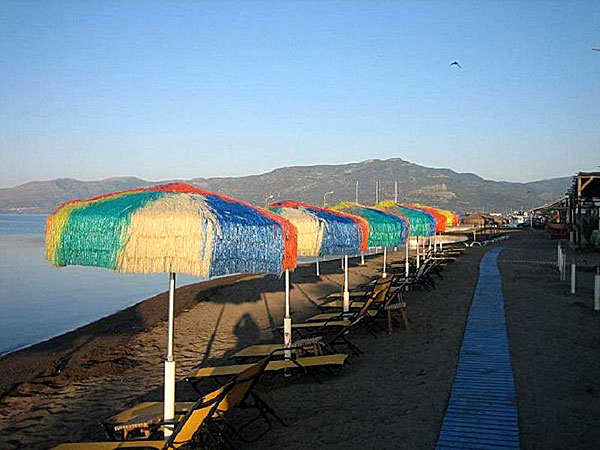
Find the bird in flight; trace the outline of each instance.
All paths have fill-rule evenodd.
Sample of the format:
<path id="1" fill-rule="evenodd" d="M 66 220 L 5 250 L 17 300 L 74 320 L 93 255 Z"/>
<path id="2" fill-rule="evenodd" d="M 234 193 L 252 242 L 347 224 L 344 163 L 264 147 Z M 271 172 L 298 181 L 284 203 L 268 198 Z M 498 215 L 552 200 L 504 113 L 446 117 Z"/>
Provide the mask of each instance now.
<path id="1" fill-rule="evenodd" d="M 451 66 L 455 65 L 461 69 L 462 69 L 462 67 L 459 63 L 458 61 L 454 61 L 449 65 Z"/>
<path id="2" fill-rule="evenodd" d="M 600 48 L 592 48 L 593 51 L 597 51 L 600 52 Z"/>

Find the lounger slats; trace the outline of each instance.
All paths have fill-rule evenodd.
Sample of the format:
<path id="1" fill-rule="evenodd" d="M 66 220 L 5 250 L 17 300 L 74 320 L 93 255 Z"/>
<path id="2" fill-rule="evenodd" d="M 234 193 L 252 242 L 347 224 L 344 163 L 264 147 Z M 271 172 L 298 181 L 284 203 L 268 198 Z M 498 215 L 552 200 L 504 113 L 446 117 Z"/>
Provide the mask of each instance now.
<path id="1" fill-rule="evenodd" d="M 269 362 L 265 370 L 268 372 L 276 372 L 287 368 L 292 369 L 298 368 L 298 366 L 308 368 L 322 366 L 339 366 L 343 365 L 348 355 L 344 354 L 332 354 L 334 355 L 311 356 L 297 358 L 295 362 L 288 360 L 277 360 Z M 189 378 L 201 378 L 236 375 L 254 364 L 238 364 L 231 365 L 201 368 L 191 374 Z"/>
<path id="2" fill-rule="evenodd" d="M 73 443 L 69 443 L 61 444 L 53 448 L 52 450 L 104 450 L 119 449 L 138 448 L 159 449 L 163 449 L 166 444 L 166 441 L 118 441 L 114 442 L 95 442 Z"/>
<path id="3" fill-rule="evenodd" d="M 282 349 L 282 343 L 276 343 L 274 344 L 258 344 L 247 347 L 232 355 L 231 358 L 244 358 L 259 357 L 266 356 L 277 350 Z M 291 349 L 292 353 L 296 353 L 297 349 Z"/>
<path id="4" fill-rule="evenodd" d="M 367 291 L 361 290 L 363 291 L 353 291 L 349 292 L 351 298 L 352 297 L 362 297 L 366 295 L 370 294 L 371 291 Z M 341 298 L 343 296 L 343 292 L 336 292 L 324 297 L 327 299 L 337 298 Z"/>
<path id="5" fill-rule="evenodd" d="M 292 329 L 318 328 L 325 327 L 344 327 L 349 326 L 352 322 L 349 320 L 334 320 L 330 321 L 315 321 L 299 323 L 292 323 Z"/>
<path id="6" fill-rule="evenodd" d="M 330 302 L 329 302 L 319 305 L 320 308 L 342 308 L 343 304 L 342 300 L 335 300 Z M 351 299 L 350 304 L 350 308 L 353 309 L 359 309 L 363 307 L 365 302 L 363 301 L 352 301 Z"/>

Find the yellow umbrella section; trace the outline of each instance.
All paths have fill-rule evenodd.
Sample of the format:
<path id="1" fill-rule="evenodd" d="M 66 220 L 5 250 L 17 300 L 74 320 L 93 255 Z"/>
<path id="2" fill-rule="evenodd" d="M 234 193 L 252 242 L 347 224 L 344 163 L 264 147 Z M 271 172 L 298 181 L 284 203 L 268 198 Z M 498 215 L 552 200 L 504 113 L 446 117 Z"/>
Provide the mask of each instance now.
<path id="1" fill-rule="evenodd" d="M 272 211 L 290 222 L 296 227 L 297 233 L 297 242 L 298 256 L 306 257 L 319 256 L 320 251 L 323 240 L 326 225 L 325 222 L 314 215 L 297 208 L 282 207 L 272 209 Z"/>

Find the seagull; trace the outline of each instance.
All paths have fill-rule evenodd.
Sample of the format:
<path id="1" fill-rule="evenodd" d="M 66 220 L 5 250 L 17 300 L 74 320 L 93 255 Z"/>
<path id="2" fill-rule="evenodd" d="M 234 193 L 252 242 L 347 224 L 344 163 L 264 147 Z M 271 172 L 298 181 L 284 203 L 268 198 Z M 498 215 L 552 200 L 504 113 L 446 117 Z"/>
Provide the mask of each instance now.
<path id="1" fill-rule="evenodd" d="M 451 66 L 455 65 L 459 67 L 461 70 L 462 68 L 458 61 L 454 61 L 449 65 Z"/>

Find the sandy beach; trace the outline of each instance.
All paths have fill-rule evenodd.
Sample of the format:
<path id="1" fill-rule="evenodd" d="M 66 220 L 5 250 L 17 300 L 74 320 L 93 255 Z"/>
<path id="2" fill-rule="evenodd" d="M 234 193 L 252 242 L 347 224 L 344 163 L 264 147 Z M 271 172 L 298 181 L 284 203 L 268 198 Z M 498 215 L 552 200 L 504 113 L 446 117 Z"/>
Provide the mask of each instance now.
<path id="1" fill-rule="evenodd" d="M 259 441 L 239 448 L 434 448 L 452 384 L 467 315 L 478 273 L 478 263 L 489 247 L 473 247 L 446 268 L 434 291 L 411 291 L 407 296 L 410 330 L 398 329 L 390 336 L 382 332 L 375 338 L 360 329 L 351 338 L 366 354 L 352 358 L 338 375 L 324 375 L 322 385 L 307 377 L 264 377 L 257 389 L 291 426 L 277 426 Z M 104 439 L 99 421 L 143 400 L 161 400 L 166 331 L 167 295 L 162 294 L 78 330 L 0 359 L 0 448 L 46 448 L 61 442 Z M 600 317 L 592 315 L 592 273 L 582 273 L 579 279 L 581 287 L 575 296 L 567 295 L 568 285 L 559 282 L 555 266 L 525 263 L 529 261 L 555 261 L 556 244 L 542 233 L 523 231 L 498 244 L 506 248 L 500 257 L 507 307 L 508 330 L 517 391 L 522 448 L 594 448 L 600 435 Z M 183 287 L 177 290 L 176 346 L 177 376 L 181 381 L 196 366 L 220 363 L 236 350 L 260 341 L 275 341 L 271 328 L 280 325 L 284 307 L 283 279 L 272 276 L 236 276 Z M 321 264 L 322 277 L 316 277 L 313 266 L 299 267 L 292 276 L 291 303 L 295 322 L 314 313 L 321 298 L 342 288 L 343 276 L 339 260 Z M 362 284 L 381 272 L 382 257 L 370 257 L 364 267 L 351 260 L 350 286 Z M 194 392 L 182 381 L 177 385 L 178 400 L 193 400 Z M 402 258 L 402 252 L 389 254 L 390 259 Z"/>

